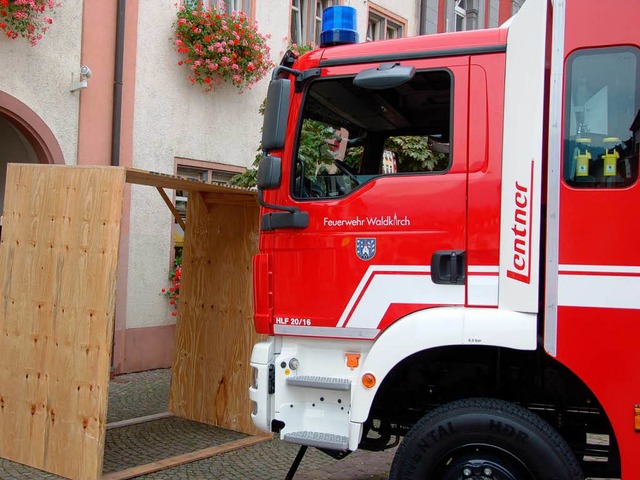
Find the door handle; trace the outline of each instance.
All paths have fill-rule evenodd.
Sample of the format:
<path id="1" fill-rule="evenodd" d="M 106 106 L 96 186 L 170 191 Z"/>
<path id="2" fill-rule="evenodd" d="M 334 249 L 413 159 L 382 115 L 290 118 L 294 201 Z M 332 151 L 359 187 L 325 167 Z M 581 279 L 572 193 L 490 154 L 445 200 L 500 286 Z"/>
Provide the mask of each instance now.
<path id="1" fill-rule="evenodd" d="M 431 265 L 431 277 L 433 282 L 437 284 L 450 285 L 464 285 L 466 277 L 466 252 L 462 250 L 444 250 L 434 252 L 432 256 Z"/>

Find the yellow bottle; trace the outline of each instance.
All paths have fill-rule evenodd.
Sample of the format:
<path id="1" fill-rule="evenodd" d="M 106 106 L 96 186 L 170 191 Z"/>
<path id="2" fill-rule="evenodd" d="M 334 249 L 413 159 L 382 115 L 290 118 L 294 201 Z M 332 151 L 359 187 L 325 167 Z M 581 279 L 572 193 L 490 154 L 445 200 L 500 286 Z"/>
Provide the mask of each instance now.
<path id="1" fill-rule="evenodd" d="M 608 137 L 604 138 L 603 142 L 607 147 L 603 156 L 603 176 L 607 177 L 610 176 L 617 176 L 617 162 L 620 157 L 619 152 L 614 147 L 620 143 L 620 139 L 616 137 Z"/>
<path id="2" fill-rule="evenodd" d="M 577 152 L 575 157 L 576 163 L 576 177 L 585 177 L 589 175 L 589 161 L 592 159 L 591 154 L 586 147 L 592 142 L 590 138 L 581 137 L 576 139 L 577 147 Z M 584 148 L 584 151 L 581 150 Z"/>

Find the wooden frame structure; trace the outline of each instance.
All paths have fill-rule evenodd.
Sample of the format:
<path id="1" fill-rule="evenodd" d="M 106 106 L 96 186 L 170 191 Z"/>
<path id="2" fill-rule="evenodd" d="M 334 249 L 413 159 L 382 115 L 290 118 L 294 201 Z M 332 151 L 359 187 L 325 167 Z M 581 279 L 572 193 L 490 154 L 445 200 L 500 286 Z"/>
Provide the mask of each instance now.
<path id="1" fill-rule="evenodd" d="M 178 416 L 250 434 L 256 433 L 250 419 L 251 404 L 246 393 L 250 383 L 249 355 L 252 346 L 258 339 L 252 325 L 251 258 L 257 248 L 258 210 L 255 192 L 207 184 L 123 167 L 85 167 L 16 164 L 8 165 L 0 262 L 0 457 L 73 479 L 94 480 L 102 476 L 111 350 L 113 338 L 116 276 L 125 182 L 157 187 L 172 209 L 164 188 L 187 190 L 189 195 L 178 322 L 171 383 L 170 410 Z"/>

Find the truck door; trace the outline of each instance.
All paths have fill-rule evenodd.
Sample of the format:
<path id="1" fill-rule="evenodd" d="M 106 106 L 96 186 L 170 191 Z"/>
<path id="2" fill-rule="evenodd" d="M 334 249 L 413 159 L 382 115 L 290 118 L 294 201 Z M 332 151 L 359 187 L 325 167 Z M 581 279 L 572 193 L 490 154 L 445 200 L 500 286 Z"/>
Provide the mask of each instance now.
<path id="1" fill-rule="evenodd" d="M 277 229 L 263 237 L 263 251 L 272 251 L 274 333 L 283 335 L 328 336 L 342 338 L 374 338 L 387 326 L 410 312 L 436 306 L 465 304 L 465 288 L 468 68 L 469 56 L 400 62 L 402 67 L 414 67 L 415 73 L 411 79 L 397 86 L 370 88 L 354 79 L 366 77 L 376 70 L 393 68 L 389 65 L 372 64 L 328 67 L 325 75 L 307 83 L 301 97 L 295 143 L 284 150 L 283 163 L 290 162 L 284 169 L 283 183 L 288 183 L 288 195 L 279 199 L 309 214 L 309 225 L 302 229 Z"/>
<path id="2" fill-rule="evenodd" d="M 631 424 L 634 417 L 627 414 L 640 400 L 640 375 L 638 351 L 635 339 L 640 326 L 640 250 L 637 245 L 640 238 L 640 186 L 638 182 L 638 166 L 640 146 L 640 46 L 636 21 L 640 8 L 638 2 L 624 2 L 625 14 L 621 19 L 617 10 L 594 0 L 567 3 L 564 42 L 553 60 L 554 70 L 564 74 L 562 85 L 563 97 L 550 110 L 561 122 L 552 120 L 551 125 L 561 125 L 561 129 L 551 131 L 551 139 L 559 138 L 557 150 L 550 150 L 550 162 L 558 159 L 557 174 L 550 177 L 549 268 L 547 301 L 549 314 L 546 319 L 545 346 L 548 351 L 580 376 L 597 397 L 604 408 L 615 431 L 622 461 L 622 478 L 633 477 L 640 466 L 638 455 L 640 437 Z M 616 28 L 587 32 L 581 27 L 593 21 L 615 22 Z M 557 208 L 552 196 L 557 193 Z"/>

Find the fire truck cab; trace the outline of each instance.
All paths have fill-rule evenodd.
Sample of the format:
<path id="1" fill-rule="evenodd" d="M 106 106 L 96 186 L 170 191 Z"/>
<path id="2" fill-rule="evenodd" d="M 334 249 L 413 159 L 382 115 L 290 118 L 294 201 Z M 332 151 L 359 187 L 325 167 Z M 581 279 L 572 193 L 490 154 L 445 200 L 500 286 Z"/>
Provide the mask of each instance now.
<path id="1" fill-rule="evenodd" d="M 600 477 L 633 479 L 640 467 L 640 360 L 635 342 L 640 330 L 640 191 L 637 178 L 640 137 L 640 3 L 629 0 L 528 0 L 518 14 L 500 28 L 345 45 L 339 27 L 323 35 L 328 45 L 297 58 L 287 54 L 274 73 L 267 98 L 258 181 L 262 209 L 259 252 L 254 259 L 254 317 L 256 330 L 269 338 L 253 347 L 252 421 L 262 430 L 277 433 L 284 441 L 319 448 L 339 458 L 357 449 L 382 450 L 399 445 L 391 470 L 391 479 L 493 479 L 543 480 Z"/>

